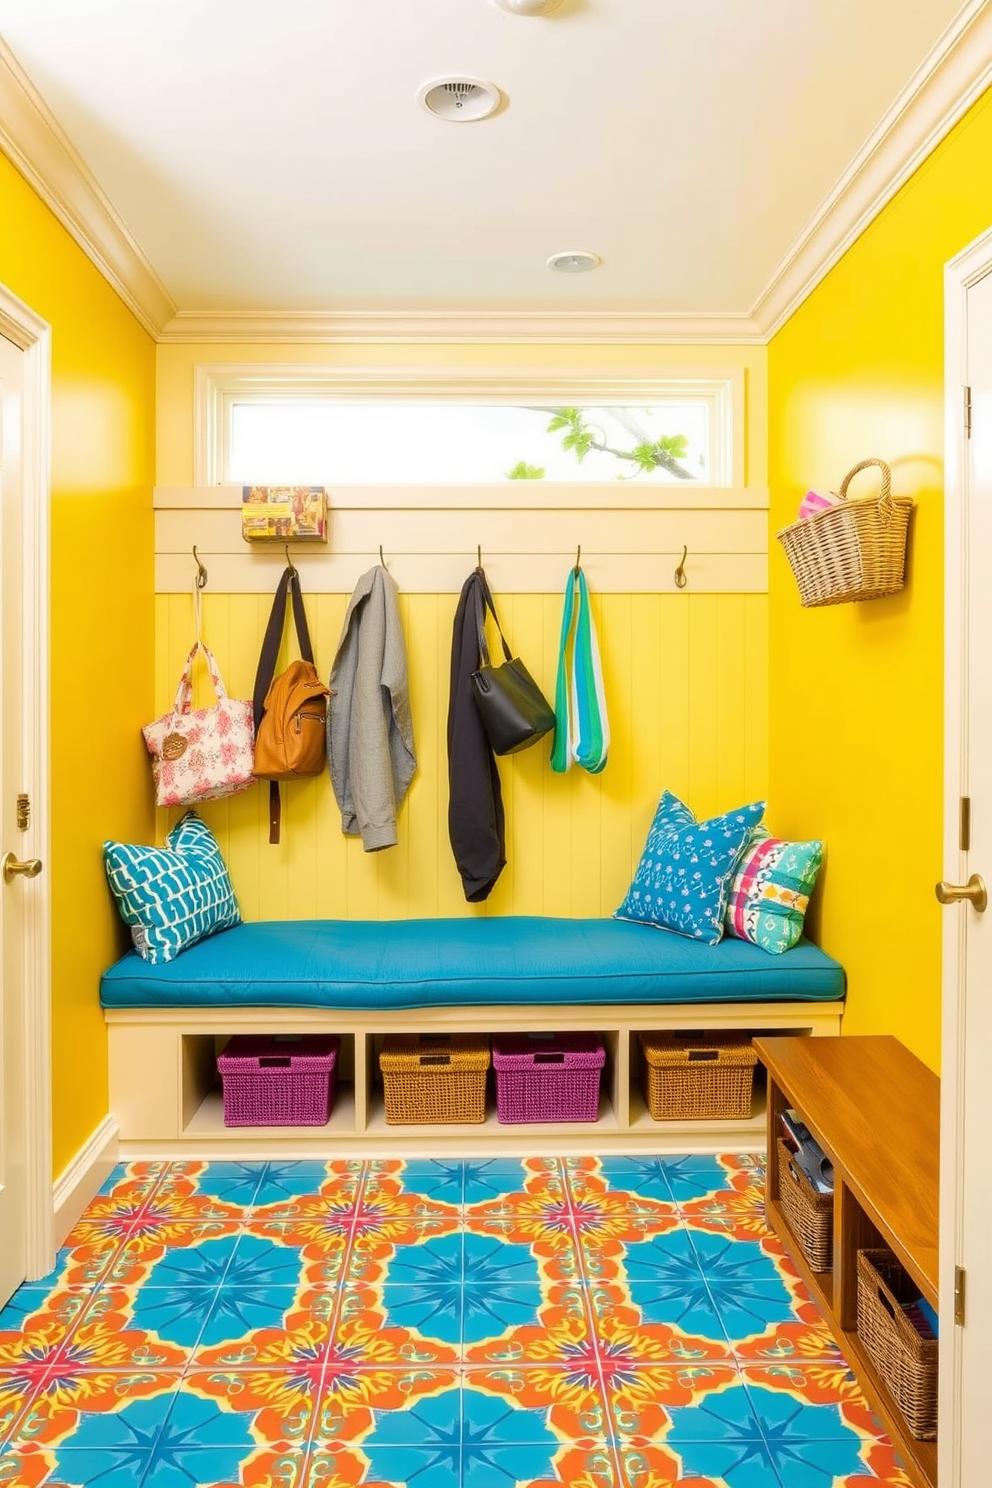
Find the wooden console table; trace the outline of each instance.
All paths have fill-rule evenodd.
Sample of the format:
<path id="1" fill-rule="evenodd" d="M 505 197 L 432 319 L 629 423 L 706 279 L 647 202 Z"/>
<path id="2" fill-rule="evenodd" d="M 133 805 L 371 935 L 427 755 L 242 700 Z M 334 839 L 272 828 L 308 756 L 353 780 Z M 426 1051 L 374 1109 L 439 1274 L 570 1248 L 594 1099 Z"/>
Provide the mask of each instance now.
<path id="1" fill-rule="evenodd" d="M 894 1037 L 760 1037 L 754 1043 L 768 1074 L 767 1220 L 786 1245 L 808 1287 L 821 1306 L 868 1400 L 882 1419 L 912 1478 L 923 1488 L 934 1488 L 937 1478 L 937 1443 L 914 1441 L 856 1333 L 857 1250 L 885 1245 L 895 1254 L 934 1309 L 938 1304 L 938 1207 L 939 1079 Z M 831 1272 L 813 1273 L 789 1228 L 781 1206 L 776 1142 L 782 1131 L 780 1117 L 785 1107 L 794 1108 L 833 1162 L 835 1172 L 833 1262 Z"/>

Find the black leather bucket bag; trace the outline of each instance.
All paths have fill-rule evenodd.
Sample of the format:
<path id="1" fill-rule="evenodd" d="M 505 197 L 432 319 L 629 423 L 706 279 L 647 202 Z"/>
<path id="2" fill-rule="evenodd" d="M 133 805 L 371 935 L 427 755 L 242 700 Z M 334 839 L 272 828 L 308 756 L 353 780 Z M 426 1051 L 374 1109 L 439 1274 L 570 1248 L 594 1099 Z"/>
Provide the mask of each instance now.
<path id="1" fill-rule="evenodd" d="M 487 580 L 480 568 L 481 582 L 477 589 L 477 619 L 481 665 L 472 675 L 475 698 L 490 745 L 496 755 L 515 753 L 536 743 L 555 727 L 555 713 L 521 660 L 513 657 L 502 631 Z M 485 631 L 486 608 L 491 613 L 499 634 L 505 659 L 502 664 L 492 666 Z"/>

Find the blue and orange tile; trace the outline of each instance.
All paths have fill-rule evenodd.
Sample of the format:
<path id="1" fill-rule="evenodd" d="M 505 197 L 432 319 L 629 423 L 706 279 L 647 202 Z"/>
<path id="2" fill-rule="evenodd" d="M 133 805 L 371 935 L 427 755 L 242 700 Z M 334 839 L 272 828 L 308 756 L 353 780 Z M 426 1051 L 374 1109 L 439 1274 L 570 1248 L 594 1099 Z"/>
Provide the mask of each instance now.
<path id="1" fill-rule="evenodd" d="M 77 1225 L 50 1276 L 21 1290 L 0 1315 L 0 1488 L 394 1488 L 662 1488 L 678 1483 L 704 1488 L 909 1488 L 903 1469 L 790 1260 L 764 1224 L 762 1163 L 752 1156 L 617 1157 L 136 1163 L 115 1172 Z"/>

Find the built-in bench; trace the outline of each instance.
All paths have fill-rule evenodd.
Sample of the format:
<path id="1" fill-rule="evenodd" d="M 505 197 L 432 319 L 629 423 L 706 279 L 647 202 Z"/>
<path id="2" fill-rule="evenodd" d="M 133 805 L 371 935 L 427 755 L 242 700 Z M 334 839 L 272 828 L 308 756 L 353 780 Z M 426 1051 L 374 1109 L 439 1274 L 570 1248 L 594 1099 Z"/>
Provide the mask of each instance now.
<path id="1" fill-rule="evenodd" d="M 763 1146 L 763 1105 L 760 1097 L 748 1122 L 654 1123 L 641 1101 L 638 1031 L 667 1028 L 832 1034 L 839 1032 L 845 976 L 839 964 L 806 941 L 780 957 L 729 936 L 712 948 L 670 933 L 614 920 L 504 917 L 390 921 L 295 921 L 246 924 L 204 940 L 166 965 L 151 966 L 131 952 L 104 974 L 100 990 L 109 1032 L 111 1111 L 119 1125 L 123 1155 L 251 1155 L 533 1150 L 536 1138 L 560 1151 L 595 1150 L 749 1150 Z M 598 1123 L 500 1127 L 493 1116 L 482 1126 L 386 1127 L 374 1078 L 378 1045 L 385 1032 L 578 1030 L 598 1030 L 605 1038 L 608 1058 Z M 242 1032 L 306 1033 L 336 1031 L 342 1038 L 340 1094 L 325 1128 L 224 1129 L 215 1059 L 228 1036 Z"/>

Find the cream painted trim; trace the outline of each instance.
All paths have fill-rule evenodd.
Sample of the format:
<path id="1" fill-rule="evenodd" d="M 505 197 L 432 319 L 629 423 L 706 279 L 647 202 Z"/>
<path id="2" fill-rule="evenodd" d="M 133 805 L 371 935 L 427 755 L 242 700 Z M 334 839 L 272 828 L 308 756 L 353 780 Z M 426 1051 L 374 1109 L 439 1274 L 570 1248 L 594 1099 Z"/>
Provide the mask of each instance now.
<path id="1" fill-rule="evenodd" d="M 392 311 L 300 312 L 180 310 L 79 155 L 6 46 L 0 40 L 0 146 L 146 327 L 161 342 L 298 343 L 765 344 L 793 313 L 992 80 L 992 0 L 969 0 L 936 44 L 782 260 L 749 311 L 669 313 L 414 312 Z"/>
<path id="2" fill-rule="evenodd" d="M 153 338 L 175 314 L 177 307 L 137 243 L 73 145 L 4 42 L 0 38 L 0 147 L 126 304 Z"/>
<path id="3" fill-rule="evenodd" d="M 34 807 L 32 828 L 21 847 L 23 855 L 40 857 L 48 870 L 25 889 L 22 983 L 25 997 L 23 1057 L 27 1089 L 26 1134 L 26 1260 L 28 1278 L 46 1274 L 53 1262 L 51 1163 L 52 1134 L 50 1053 L 51 913 L 49 732 L 49 573 L 51 328 L 28 307 L 0 285 L 0 331 L 24 351 L 23 423 L 24 427 L 22 541 L 23 608 L 22 753 L 26 774 L 23 787 L 30 794 Z"/>
<path id="4" fill-rule="evenodd" d="M 970 0 L 948 27 L 794 243 L 749 312 L 763 340 L 770 340 L 992 81 L 992 5 L 989 0 Z"/>
<path id="5" fill-rule="evenodd" d="M 332 509 L 397 510 L 508 510 L 581 512 L 599 510 L 710 510 L 769 509 L 771 495 L 767 486 L 636 485 L 629 481 L 621 487 L 614 483 L 585 483 L 581 485 L 544 481 L 493 485 L 452 486 L 336 486 L 328 490 Z M 235 483 L 186 487 L 156 486 L 152 495 L 156 511 L 241 511 L 243 488 Z M 304 550 L 308 544 L 291 544 Z M 320 552 L 320 544 L 309 545 Z"/>
<path id="6" fill-rule="evenodd" d="M 684 314 L 588 312 L 364 312 L 313 312 L 309 313 L 180 311 L 161 329 L 158 339 L 164 343 L 263 343 L 582 344 L 762 344 L 765 338 L 752 317 L 741 312 Z"/>
<path id="7" fill-rule="evenodd" d="M 959 851 L 957 802 L 965 792 L 966 771 L 964 719 L 968 593 L 966 472 L 967 464 L 963 420 L 963 389 L 967 379 L 967 289 L 992 269 L 992 229 L 980 237 L 945 267 L 945 556 L 944 877 L 953 882 L 964 882 L 969 873 L 967 855 Z M 963 1255 L 962 1199 L 964 1186 L 966 1010 L 964 996 L 966 916 L 944 911 L 942 947 L 942 1035 L 939 1274 L 939 1295 L 952 1298 L 954 1265 Z M 952 1325 L 952 1309 L 947 1307 L 940 1332 L 938 1477 L 942 1483 L 960 1484 L 963 1421 L 961 1416 L 963 1353 L 962 1329 Z"/>
<path id="8" fill-rule="evenodd" d="M 55 1180 L 52 1197 L 55 1244 L 60 1246 L 79 1219 L 87 1205 L 97 1193 L 114 1168 L 118 1159 L 118 1130 L 116 1122 L 108 1114 Z"/>

